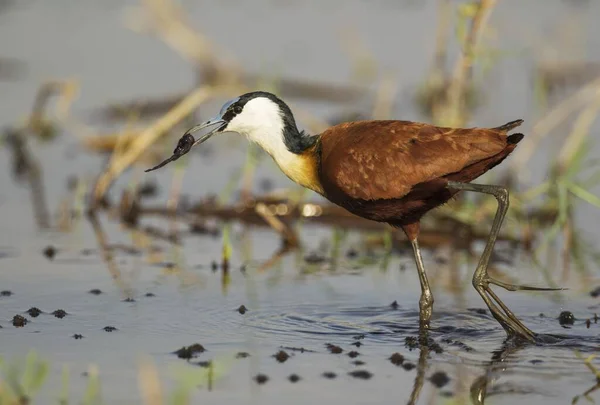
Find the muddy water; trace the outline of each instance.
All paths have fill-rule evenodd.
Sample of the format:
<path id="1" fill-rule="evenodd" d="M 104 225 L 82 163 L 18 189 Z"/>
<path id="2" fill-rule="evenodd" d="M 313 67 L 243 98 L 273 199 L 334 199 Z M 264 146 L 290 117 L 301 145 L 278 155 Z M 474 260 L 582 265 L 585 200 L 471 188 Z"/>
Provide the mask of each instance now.
<path id="1" fill-rule="evenodd" d="M 221 270 L 213 271 L 212 262 L 220 258 L 221 238 L 187 235 L 179 248 L 153 240 L 154 256 L 120 248 L 134 245 L 140 238 L 102 216 L 102 231 L 110 244 L 121 284 L 112 279 L 91 223 L 82 221 L 72 233 L 40 232 L 35 226 L 27 189 L 15 184 L 8 169 L 10 156 L 0 148 L 4 169 L 0 171 L 0 289 L 13 292 L 0 298 L 0 355 L 17 359 L 33 348 L 51 362 L 53 374 L 43 393 L 41 402 L 53 402 L 58 394 L 61 366 L 70 365 L 72 397 L 80 398 L 87 379 L 81 375 L 91 363 L 99 366 L 106 403 L 131 403 L 138 400 L 137 379 L 140 359 L 150 355 L 169 389 L 180 367 L 201 368 L 177 358 L 172 352 L 185 345 L 201 343 L 207 350 L 191 362 L 212 360 L 225 370 L 208 393 L 205 386 L 195 393 L 204 403 L 245 402 L 267 403 L 325 401 L 336 403 L 406 403 L 423 382 L 418 403 L 445 402 L 449 396 L 465 395 L 487 380 L 488 403 L 568 403 L 596 382 L 575 354 L 575 349 L 588 353 L 598 349 L 600 324 L 584 325 L 600 308 L 575 278 L 566 285 L 572 289 L 561 296 L 499 292 L 509 305 L 535 332 L 566 337 L 540 346 L 515 347 L 503 345 L 504 333 L 491 317 L 467 281 L 475 263 L 460 264 L 459 273 L 465 281 L 464 294 L 449 294 L 447 286 L 449 266 L 435 259 L 440 252 L 427 252 L 425 259 L 435 287 L 434 342 L 428 350 L 411 347 L 417 324 L 418 281 L 410 255 L 397 251 L 383 270 L 384 257 L 362 251 L 360 235 L 351 233 L 335 263 L 308 264 L 303 256 L 316 250 L 331 258 L 332 229 L 306 226 L 301 232 L 306 251 L 285 256 L 280 263 L 263 273 L 257 270 L 280 246 L 276 235 L 265 229 L 233 228 L 234 249 L 229 282 L 224 286 Z M 345 2 L 344 8 L 334 2 L 246 2 L 230 1 L 204 5 L 183 1 L 191 23 L 238 58 L 249 70 L 342 82 L 352 74 L 336 35 L 346 24 L 354 25 L 381 66 L 400 72 L 397 116 L 407 119 L 420 119 L 408 96 L 422 78 L 433 46 L 434 2 Z M 83 90 L 74 112 L 83 117 L 106 102 L 183 91 L 193 83 L 193 74 L 186 64 L 158 41 L 131 33 L 121 25 L 126 2 L 24 1 L 0 13 L 0 56 L 15 59 L 21 66 L 18 77 L 0 83 L 0 124 L 9 125 L 28 112 L 38 84 L 46 78 L 78 77 Z M 517 51 L 530 49 L 554 32 L 564 14 L 574 10 L 564 1 L 524 4 L 515 0 L 502 2 L 491 20 L 502 34 L 501 47 Z M 533 122 L 534 110 L 530 79 L 532 60 L 526 53 L 499 63 L 492 75 L 490 92 L 475 121 L 479 123 L 504 122 L 517 114 Z M 80 151 L 76 134 L 67 133 L 51 144 L 33 146 L 42 166 L 50 207 L 57 207 L 70 175 L 94 176 L 103 161 Z M 244 158 L 243 144 L 225 136 L 212 144 L 213 154 L 192 160 L 183 186 L 193 197 L 219 191 Z M 585 55 L 598 60 L 598 28 L 587 20 L 600 12 L 595 2 L 580 15 Z M 497 264 L 520 281 L 543 285 L 544 280 L 528 258 L 519 256 L 514 265 Z M 583 206 L 578 216 L 591 241 L 597 239 L 598 212 Z M 533 174 L 540 178 L 553 146 L 550 142 L 532 161 Z M 257 177 L 269 177 L 277 187 L 289 184 L 265 162 Z M 165 170 L 154 175 L 163 190 L 156 202 L 165 201 L 171 174 Z M 556 319 L 562 310 L 572 311 L 577 319 L 571 328 L 562 328 Z M 445 372 L 451 380 L 439 389 L 428 379 L 437 372 Z M 577 50 L 559 43 L 557 53 L 566 59 L 577 57 Z M 12 318 L 19 313 L 31 321 L 23 328 L 12 327 Z M 281 364 L 272 356 L 283 348 L 291 357 Z M 50 244 L 58 249 L 52 261 L 41 253 Z M 330 108 L 308 106 L 321 116 L 335 112 Z M 44 312 L 34 319 L 24 311 L 36 306 Z M 388 358 L 400 352 L 405 362 L 395 366 Z M 50 313 L 60 308 L 68 314 L 61 320 Z M 259 386 L 253 378 L 261 373 L 269 379 Z M 358 257 L 347 257 L 346 250 L 358 247 Z M 167 224 L 152 220 L 143 222 L 166 228 Z M 301 378 L 294 384 L 287 379 L 294 373 Z M 241 351 L 251 356 L 235 358 Z"/>

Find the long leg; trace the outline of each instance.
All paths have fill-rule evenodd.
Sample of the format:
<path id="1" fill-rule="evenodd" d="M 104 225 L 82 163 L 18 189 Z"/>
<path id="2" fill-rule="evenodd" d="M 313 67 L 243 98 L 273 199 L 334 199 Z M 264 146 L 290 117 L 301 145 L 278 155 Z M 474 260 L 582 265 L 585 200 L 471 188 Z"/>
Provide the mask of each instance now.
<path id="1" fill-rule="evenodd" d="M 447 187 L 452 189 L 479 192 L 494 195 L 498 202 L 498 207 L 487 242 L 472 280 L 473 285 L 483 299 L 495 318 L 503 327 L 506 331 L 508 335 L 515 335 L 530 341 L 535 341 L 535 333 L 530 330 L 519 320 L 490 288 L 489 284 L 494 284 L 509 290 L 550 290 L 542 288 L 514 285 L 495 280 L 489 276 L 487 271 L 490 258 L 504 218 L 508 209 L 509 201 L 509 196 L 508 191 L 504 188 L 499 186 L 464 183 L 449 181 Z"/>
<path id="2" fill-rule="evenodd" d="M 420 324 L 423 329 L 429 329 L 434 300 L 429 284 L 425 270 L 418 242 L 418 237 L 420 226 L 418 222 L 411 224 L 402 226 L 402 227 L 411 243 L 413 250 L 421 287 L 421 296 L 419 302 L 420 314 Z"/>

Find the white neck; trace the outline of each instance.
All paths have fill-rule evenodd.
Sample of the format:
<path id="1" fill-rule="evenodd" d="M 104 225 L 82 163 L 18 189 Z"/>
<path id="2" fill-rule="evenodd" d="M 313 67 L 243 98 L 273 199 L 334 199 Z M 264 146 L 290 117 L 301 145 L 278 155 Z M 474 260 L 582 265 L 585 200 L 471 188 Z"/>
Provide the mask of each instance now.
<path id="1" fill-rule="evenodd" d="M 292 180 L 306 187 L 313 189 L 312 182 L 307 180 L 307 161 L 300 155 L 290 152 L 284 142 L 284 122 L 278 105 L 267 98 L 258 97 L 249 101 L 244 107 L 243 111 L 232 119 L 224 130 L 238 132 L 259 145 L 273 158 L 283 172 Z"/>

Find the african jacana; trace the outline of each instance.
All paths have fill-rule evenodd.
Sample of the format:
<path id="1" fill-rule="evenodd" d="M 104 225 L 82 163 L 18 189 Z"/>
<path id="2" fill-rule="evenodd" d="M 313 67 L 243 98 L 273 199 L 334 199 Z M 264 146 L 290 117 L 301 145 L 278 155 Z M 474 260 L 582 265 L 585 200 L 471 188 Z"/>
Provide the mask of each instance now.
<path id="1" fill-rule="evenodd" d="M 320 194 L 332 202 L 363 218 L 386 223 L 403 229 L 412 245 L 421 286 L 420 311 L 421 328 L 428 329 L 434 301 L 427 278 L 418 242 L 420 219 L 428 211 L 445 203 L 461 190 L 491 194 L 498 200 L 498 207 L 485 248 L 473 277 L 473 285 L 497 320 L 509 335 L 533 341 L 536 335 L 521 322 L 516 317 L 490 288 L 491 283 L 509 290 L 546 290 L 541 288 L 508 284 L 489 277 L 487 270 L 490 257 L 509 203 L 509 192 L 500 186 L 469 183 L 500 163 L 511 153 L 524 135 L 519 133 L 511 135 L 506 134 L 524 121 L 516 120 L 495 128 L 454 129 L 407 121 L 363 121 L 346 123 L 334 126 L 315 136 L 309 136 L 298 130 L 291 110 L 283 101 L 271 93 L 258 91 L 245 94 L 224 104 L 218 116 L 187 131 L 180 141 L 173 156 L 151 170 L 158 168 L 188 152 L 192 146 L 201 144 L 218 132 L 237 132 L 260 145 L 275 161 L 283 172 L 293 181 Z M 212 125 L 212 130 L 197 140 L 190 134 Z"/>

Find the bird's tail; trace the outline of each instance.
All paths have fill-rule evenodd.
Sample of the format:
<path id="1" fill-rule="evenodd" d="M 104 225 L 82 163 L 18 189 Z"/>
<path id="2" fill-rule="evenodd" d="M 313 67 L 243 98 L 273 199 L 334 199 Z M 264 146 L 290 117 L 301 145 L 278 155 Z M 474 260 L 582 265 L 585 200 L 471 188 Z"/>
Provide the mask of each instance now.
<path id="1" fill-rule="evenodd" d="M 524 121 L 525 120 L 520 119 L 519 120 L 515 120 L 507 123 L 501 126 L 494 128 L 493 129 L 504 132 L 507 132 L 521 125 Z"/>

